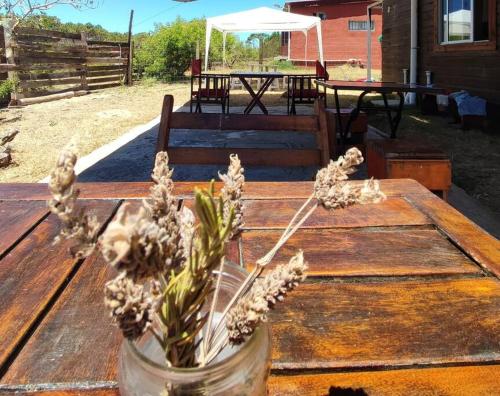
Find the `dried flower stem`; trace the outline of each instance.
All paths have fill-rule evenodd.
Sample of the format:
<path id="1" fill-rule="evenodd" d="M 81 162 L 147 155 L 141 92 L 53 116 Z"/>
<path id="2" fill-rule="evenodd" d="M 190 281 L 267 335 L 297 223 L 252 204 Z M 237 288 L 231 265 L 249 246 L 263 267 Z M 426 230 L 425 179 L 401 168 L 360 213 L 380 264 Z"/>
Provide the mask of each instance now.
<path id="1" fill-rule="evenodd" d="M 213 343 L 223 334 L 224 328 L 224 324 L 222 319 L 225 318 L 230 309 L 231 309 L 238 300 L 240 298 L 247 293 L 251 286 L 253 281 L 257 278 L 262 270 L 262 267 L 256 266 L 246 278 L 225 308 L 221 315 L 221 319 L 215 328 L 213 333 L 212 342 L 210 346 L 210 350 L 214 349 L 213 348 Z"/>
<path id="2" fill-rule="evenodd" d="M 213 334 L 212 330 L 213 316 L 215 312 L 215 308 L 217 304 L 222 281 L 222 277 L 224 269 L 225 260 L 222 258 L 219 270 L 216 286 L 213 297 L 207 323 L 207 329 L 203 337 L 203 340 L 201 346 L 201 355 L 200 364 L 203 368 L 207 362 L 208 347 L 212 339 Z"/>

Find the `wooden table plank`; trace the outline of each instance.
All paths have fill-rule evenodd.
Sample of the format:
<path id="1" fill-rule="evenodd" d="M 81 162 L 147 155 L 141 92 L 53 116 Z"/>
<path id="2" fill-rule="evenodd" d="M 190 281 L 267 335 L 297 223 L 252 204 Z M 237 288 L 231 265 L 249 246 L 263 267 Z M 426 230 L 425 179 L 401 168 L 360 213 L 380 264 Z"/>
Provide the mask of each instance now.
<path id="1" fill-rule="evenodd" d="M 305 284 L 289 295 L 286 304 L 281 304 L 271 316 L 273 335 L 273 370 L 281 370 L 361 368 L 389 366 L 410 366 L 416 364 L 464 363 L 494 361 L 500 358 L 500 287 L 496 280 L 486 278 L 465 280 L 346 283 L 321 283 Z M 93 259 L 87 261 L 5 375 L 1 382 L 5 385 L 49 383 L 93 383 L 116 380 L 117 355 L 122 337 L 111 324 L 111 320 L 102 306 L 104 283 L 112 274 L 102 261 Z M 94 358 L 99 350 L 99 359 Z"/>
<path id="2" fill-rule="evenodd" d="M 423 196 L 419 195 L 410 195 L 409 198 L 414 205 L 431 219 L 445 234 L 479 263 L 500 278 L 500 241 L 486 232 L 459 212 L 432 194 L 427 194 Z"/>
<path id="3" fill-rule="evenodd" d="M 116 275 L 114 270 L 105 264 L 100 256 L 94 255 L 86 259 L 71 283 L 66 288 L 48 315 L 35 332 L 0 382 L 2 384 L 79 383 L 85 383 L 90 385 L 94 382 L 116 380 L 117 370 L 117 355 L 122 339 L 121 332 L 113 325 L 108 310 L 103 306 L 104 295 L 103 291 L 105 282 Z"/>
<path id="4" fill-rule="evenodd" d="M 339 395 L 341 389 L 362 389 L 366 395 L 373 396 L 401 395 L 410 396 L 461 396 L 465 395 L 486 396 L 498 395 L 499 387 L 500 365 L 484 365 L 481 366 L 445 367 L 437 368 L 413 369 L 322 374 L 281 376 L 271 376 L 268 383 L 269 395 L 292 396 L 328 396 L 330 388 L 337 389 Z"/>
<path id="5" fill-rule="evenodd" d="M 77 389 L 62 389 L 44 390 L 40 391 L 36 389 L 27 389 L 24 387 L 2 388 L 0 384 L 0 394 L 14 394 L 18 396 L 22 395 L 22 396 L 26 395 L 27 396 L 35 394 L 38 396 L 120 396 L 120 393 L 117 387 L 108 388 L 88 389 L 84 387 Z M 47 389 L 47 386 L 43 387 Z"/>
<path id="6" fill-rule="evenodd" d="M 25 335 L 36 321 L 76 267 L 77 261 L 71 258 L 68 251 L 70 245 L 67 241 L 54 246 L 52 243 L 60 228 L 60 223 L 53 214 L 42 222 L 24 239 L 2 259 L 0 275 L 0 299 L 2 306 L 0 313 L 0 366 L 3 370 L 9 357 L 15 350 Z M 91 213 L 95 213 L 100 221 L 106 221 L 119 203 L 115 201 L 100 202 L 90 201 L 84 204 Z"/>
<path id="7" fill-rule="evenodd" d="M 33 227 L 47 215 L 48 209 L 45 202 L 36 202 L 0 201 L 0 258 L 4 255 L 6 251 L 10 248 Z"/>
<path id="8" fill-rule="evenodd" d="M 360 368 L 427 364 L 464 363 L 494 361 L 500 359 L 500 287 L 498 280 L 491 278 L 457 280 L 423 280 L 380 282 L 311 283 L 302 285 L 287 297 L 287 302 L 278 306 L 271 316 L 273 327 L 273 368 L 291 370 L 337 368 Z"/>
<path id="9" fill-rule="evenodd" d="M 433 224 L 429 219 L 403 199 L 395 197 L 391 198 L 380 204 L 358 205 L 335 211 L 328 211 L 321 207 L 316 210 L 304 224 L 302 228 L 337 228 L 371 227 L 390 226 L 421 225 Z M 303 200 L 247 200 L 244 204 L 244 229 L 268 229 L 285 228 L 296 212 L 303 204 Z"/>
<path id="10" fill-rule="evenodd" d="M 308 276 L 390 276 L 476 274 L 482 273 L 480 267 L 466 256 L 437 231 L 427 226 L 420 227 L 397 227 L 341 230 L 337 229 L 299 230 L 282 248 L 269 265 L 270 269 L 285 263 L 301 248 L 309 265 Z M 243 262 L 252 269 L 255 261 L 266 254 L 279 239 L 282 231 L 274 230 L 244 231 L 242 238 Z"/>
<path id="11" fill-rule="evenodd" d="M 106 182 L 104 183 L 82 183 L 78 185 L 81 190 L 80 199 L 135 199 L 147 197 L 151 182 Z M 294 182 L 292 187 L 290 182 L 246 182 L 243 196 L 247 199 L 305 199 L 313 192 L 313 182 Z M 46 200 L 51 198 L 46 184 L 20 183 L 0 183 L 0 200 Z M 404 179 L 398 180 L 381 180 L 381 188 L 387 196 L 402 196 L 406 194 L 426 194 L 430 192 L 414 180 Z M 175 182 L 175 193 L 182 197 L 192 197 L 194 187 L 207 187 L 209 182 Z M 216 188 L 220 189 L 222 183 L 216 183 Z M 356 184 L 362 183 L 357 180 Z"/>

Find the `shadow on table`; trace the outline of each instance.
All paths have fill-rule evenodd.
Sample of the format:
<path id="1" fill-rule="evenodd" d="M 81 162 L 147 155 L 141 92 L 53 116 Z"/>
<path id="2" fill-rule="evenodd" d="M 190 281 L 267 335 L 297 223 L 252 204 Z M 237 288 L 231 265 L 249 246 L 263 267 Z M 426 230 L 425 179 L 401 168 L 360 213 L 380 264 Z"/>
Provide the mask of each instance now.
<path id="1" fill-rule="evenodd" d="M 329 390 L 328 396 L 368 396 L 368 394 L 361 388 L 356 389 L 350 388 L 331 386 Z"/>

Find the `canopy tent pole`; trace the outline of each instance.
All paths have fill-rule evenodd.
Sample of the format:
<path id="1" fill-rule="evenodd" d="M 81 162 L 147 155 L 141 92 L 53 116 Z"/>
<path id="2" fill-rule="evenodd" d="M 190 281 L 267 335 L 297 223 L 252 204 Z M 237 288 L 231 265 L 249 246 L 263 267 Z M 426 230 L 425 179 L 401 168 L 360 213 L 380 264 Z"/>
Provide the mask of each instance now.
<path id="1" fill-rule="evenodd" d="M 210 44 L 212 29 L 212 25 L 208 20 L 207 23 L 206 27 L 205 56 L 205 63 L 204 68 L 206 73 L 208 70 L 208 61 Z"/>
<path id="2" fill-rule="evenodd" d="M 223 34 L 223 59 L 222 64 L 223 70 L 225 70 L 226 60 L 226 44 L 227 32 L 224 31 Z"/>
<path id="3" fill-rule="evenodd" d="M 317 32 L 317 36 L 319 55 L 320 61 L 323 66 L 324 64 L 324 60 L 323 47 L 322 43 L 323 43 L 322 39 L 322 35 L 321 20 L 316 26 Z"/>

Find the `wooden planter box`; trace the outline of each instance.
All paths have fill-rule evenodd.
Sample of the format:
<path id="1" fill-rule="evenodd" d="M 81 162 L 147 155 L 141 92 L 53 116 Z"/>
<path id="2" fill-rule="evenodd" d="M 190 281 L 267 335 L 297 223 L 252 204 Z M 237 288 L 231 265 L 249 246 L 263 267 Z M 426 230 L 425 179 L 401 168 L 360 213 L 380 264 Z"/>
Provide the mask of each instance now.
<path id="1" fill-rule="evenodd" d="M 446 153 L 418 142 L 395 140 L 385 139 L 387 140 L 373 140 L 368 142 L 367 147 L 367 154 L 368 176 L 380 179 L 394 179 L 407 178 L 416 180 L 430 190 L 436 192 L 440 193 L 444 200 L 447 200 L 448 192 L 451 186 L 451 163 Z"/>

